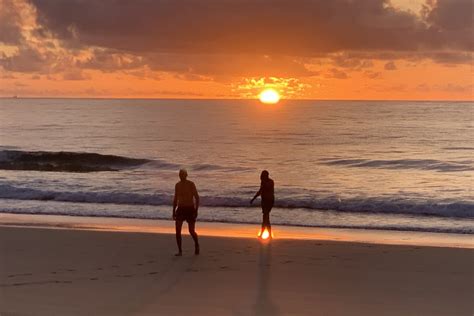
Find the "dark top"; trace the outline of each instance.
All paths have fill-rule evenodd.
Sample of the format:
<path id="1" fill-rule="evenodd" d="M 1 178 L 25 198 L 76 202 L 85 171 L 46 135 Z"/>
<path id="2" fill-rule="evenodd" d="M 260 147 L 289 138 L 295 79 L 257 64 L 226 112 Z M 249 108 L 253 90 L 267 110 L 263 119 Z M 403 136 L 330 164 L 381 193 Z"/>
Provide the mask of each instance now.
<path id="1" fill-rule="evenodd" d="M 274 181 L 271 179 L 267 179 L 269 180 L 265 180 L 261 181 L 261 185 L 260 190 L 261 198 L 263 203 L 268 202 L 274 202 Z"/>

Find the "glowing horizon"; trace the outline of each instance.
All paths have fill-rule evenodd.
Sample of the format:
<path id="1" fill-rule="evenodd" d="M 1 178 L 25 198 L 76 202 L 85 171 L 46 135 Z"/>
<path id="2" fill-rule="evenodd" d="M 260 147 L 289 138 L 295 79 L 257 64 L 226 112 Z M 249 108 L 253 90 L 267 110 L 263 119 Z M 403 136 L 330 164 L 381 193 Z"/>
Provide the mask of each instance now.
<path id="1" fill-rule="evenodd" d="M 390 100 L 472 100 L 474 88 L 472 73 L 472 2 L 468 0 L 449 1 L 401 0 L 385 0 L 341 2 L 283 1 L 268 8 L 268 16 L 257 15 L 258 1 L 251 9 L 242 0 L 231 0 L 224 7 L 208 0 L 203 0 L 204 6 L 198 6 L 192 1 L 184 3 L 192 9 L 189 13 L 177 4 L 157 2 L 147 5 L 140 1 L 103 6 L 93 0 L 64 2 L 32 0 L 0 0 L 0 38 L 0 97 L 41 97 L 144 98 L 215 99 L 256 99 L 265 87 L 273 88 L 287 99 Z M 118 18 L 126 18 L 127 23 L 111 23 Z M 333 18 L 319 12 L 334 12 Z M 173 24 L 169 21 L 168 16 L 174 16 Z M 347 23 L 356 18 L 357 24 Z"/>

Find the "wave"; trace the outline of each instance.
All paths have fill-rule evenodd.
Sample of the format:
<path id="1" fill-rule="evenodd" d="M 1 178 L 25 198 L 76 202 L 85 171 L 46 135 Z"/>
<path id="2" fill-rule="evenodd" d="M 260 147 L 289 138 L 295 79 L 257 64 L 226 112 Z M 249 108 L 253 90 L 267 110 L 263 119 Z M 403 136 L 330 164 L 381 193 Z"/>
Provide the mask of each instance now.
<path id="1" fill-rule="evenodd" d="M 131 158 L 113 155 L 104 155 L 95 153 L 73 152 L 62 152 L 29 151 L 9 150 L 0 150 L 0 170 L 24 170 L 43 171 L 66 172 L 86 172 L 109 171 L 116 171 L 128 168 L 142 165 L 152 160 Z"/>
<path id="2" fill-rule="evenodd" d="M 327 158 L 325 159 L 320 159 L 321 164 L 333 166 L 344 166 L 360 168 L 369 168 L 392 169 L 408 169 L 429 170 L 441 172 L 473 171 L 474 169 L 472 160 L 467 160 L 454 162 L 450 161 L 443 161 L 432 159 L 409 159 L 387 160 L 354 159 L 339 159 Z"/>
<path id="3" fill-rule="evenodd" d="M 441 201 L 418 201 L 392 197 L 383 197 L 351 198 L 342 200 L 336 197 L 318 197 L 286 197 L 276 200 L 275 207 L 290 209 L 325 210 L 330 210 L 342 212 L 371 213 L 406 214 L 459 218 L 474 218 L 474 203 L 466 201 L 457 202 Z M 152 205 L 159 206 L 171 204 L 173 196 L 165 193 L 143 194 L 124 192 L 110 192 L 106 191 L 96 192 L 80 192 L 50 191 L 28 188 L 15 187 L 10 185 L 0 184 L 0 199 L 30 200 L 106 204 L 139 205 Z M 242 196 L 229 197 L 223 196 L 201 196 L 201 202 L 202 206 L 223 207 L 237 207 L 242 208 L 249 207 L 249 199 Z"/>
<path id="4" fill-rule="evenodd" d="M 6 150 L 0 150 L 0 170 L 46 171 L 57 172 L 87 172 L 110 171 L 118 171 L 138 167 L 142 168 L 166 170 L 176 170 L 185 166 L 157 159 L 143 159 L 126 157 L 114 155 L 107 155 L 95 153 L 77 152 L 66 152 L 62 151 L 58 152 L 34 151 Z M 188 166 L 189 170 L 201 172 L 222 171 L 241 172 L 253 170 L 254 169 L 236 166 L 229 167 L 211 164 L 195 164 Z"/>

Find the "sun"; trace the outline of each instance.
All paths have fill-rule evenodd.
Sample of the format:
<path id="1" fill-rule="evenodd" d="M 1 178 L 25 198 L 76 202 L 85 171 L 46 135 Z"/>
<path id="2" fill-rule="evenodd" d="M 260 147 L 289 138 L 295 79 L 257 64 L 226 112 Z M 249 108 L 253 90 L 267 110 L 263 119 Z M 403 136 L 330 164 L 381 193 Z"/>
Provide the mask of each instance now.
<path id="1" fill-rule="evenodd" d="M 259 94 L 259 99 L 262 103 L 269 104 L 275 104 L 279 102 L 280 101 L 280 97 L 279 93 L 275 90 L 271 88 L 268 88 L 264 90 Z"/>

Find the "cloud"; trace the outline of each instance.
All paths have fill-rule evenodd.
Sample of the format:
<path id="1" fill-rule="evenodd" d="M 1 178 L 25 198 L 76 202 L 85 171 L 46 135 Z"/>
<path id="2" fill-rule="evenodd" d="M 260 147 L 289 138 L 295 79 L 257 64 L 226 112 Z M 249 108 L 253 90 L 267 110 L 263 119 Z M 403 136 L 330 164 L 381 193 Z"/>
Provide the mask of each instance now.
<path id="1" fill-rule="evenodd" d="M 472 43 L 470 39 L 472 4 L 471 0 L 438 0 L 437 5 L 425 14 L 429 26 L 417 15 L 391 7 L 388 0 L 330 0 L 273 0 L 270 6 L 266 0 L 185 0 L 181 1 L 159 0 L 114 1 L 76 0 L 63 1 L 31 0 L 38 10 L 41 23 L 60 38 L 76 45 L 95 46 L 137 52 L 224 54 L 244 53 L 251 54 L 279 54 L 297 56 L 314 56 L 319 53 L 347 50 L 378 50 L 415 51 L 421 49 L 472 49 Z"/>
<path id="2" fill-rule="evenodd" d="M 22 48 L 17 55 L 9 56 L 0 56 L 0 64 L 5 70 L 17 72 L 33 72 L 40 71 L 46 63 L 47 57 L 42 55 L 36 50 L 32 48 L 28 47 Z"/>
<path id="3" fill-rule="evenodd" d="M 424 6 L 424 18 L 429 25 L 429 29 L 434 33 L 432 40 L 437 41 L 438 47 L 441 42 L 449 43 L 448 49 L 473 52 L 474 43 L 472 39 L 474 32 L 473 16 L 474 2 L 471 0 L 438 0 L 436 1 L 427 1 L 427 5 Z M 463 60 L 464 64 L 470 61 Z M 472 55 L 471 60 L 472 63 Z"/>
<path id="4" fill-rule="evenodd" d="M 144 54 L 145 63 L 153 70 L 160 71 L 173 72 L 185 74 L 196 74 L 204 76 L 231 77 L 255 77 L 259 76 L 264 77 L 303 77 L 316 75 L 316 73 L 306 68 L 304 61 L 293 57 L 285 56 L 250 55 L 246 54 L 231 55 L 220 54 Z"/>
<path id="5" fill-rule="evenodd" d="M 240 82 L 233 84 L 232 91 L 234 92 L 234 96 L 246 98 L 254 98 L 259 95 L 264 88 L 272 88 L 278 91 L 283 97 L 288 98 L 302 97 L 309 88 L 312 86 L 298 79 L 294 78 L 263 77 L 261 78 L 256 77 L 254 78 L 245 78 Z"/>
<path id="6" fill-rule="evenodd" d="M 387 70 L 396 70 L 397 68 L 396 64 L 392 61 L 389 61 L 391 62 L 387 62 L 384 66 L 384 69 Z"/>
<path id="7" fill-rule="evenodd" d="M 416 86 L 416 90 L 420 92 L 440 91 L 459 94 L 473 93 L 474 91 L 474 84 L 463 84 L 465 85 L 451 83 L 441 84 L 429 85 L 425 83 Z"/>
<path id="8" fill-rule="evenodd" d="M 92 50 L 89 57 L 82 61 L 78 61 L 77 65 L 81 68 L 98 69 L 107 72 L 118 70 L 134 69 L 143 66 L 142 58 L 138 56 L 121 52 L 104 49 L 99 49 L 97 48 Z"/>
<path id="9" fill-rule="evenodd" d="M 12 0 L 0 0 L 0 43 L 11 45 L 19 44 L 23 40 L 21 20 L 21 14 L 20 16 L 21 9 L 16 1 Z"/>
<path id="10" fill-rule="evenodd" d="M 80 80 L 87 80 L 91 78 L 83 73 L 85 72 L 75 70 L 71 70 L 63 73 L 63 77 L 62 75 L 63 80 L 71 80 L 75 81 Z"/>
<path id="11" fill-rule="evenodd" d="M 327 78 L 342 79 L 346 79 L 348 78 L 347 74 L 343 71 L 340 70 L 336 68 L 331 68 L 327 74 L 324 76 Z"/>
<path id="12" fill-rule="evenodd" d="M 372 79 L 379 79 L 381 76 L 381 72 L 367 71 L 364 74 L 367 78 Z"/>
<path id="13" fill-rule="evenodd" d="M 179 80 L 228 82 L 245 78 L 308 78 L 322 74 L 327 78 L 345 79 L 353 71 L 359 71 L 371 78 L 379 78 L 380 74 L 373 69 L 375 60 L 384 60 L 386 70 L 394 70 L 399 60 L 415 60 L 428 59 L 445 65 L 472 64 L 472 0 L 445 0 L 429 1 L 424 5 L 422 14 L 400 10 L 392 6 L 390 0 L 272 0 L 270 5 L 268 0 L 145 0 L 123 1 L 70 0 L 66 1 L 36 0 L 0 0 L 0 41 L 17 47 L 14 54 L 0 54 L 0 64 L 6 71 L 52 74 L 65 78 L 84 78 L 81 70 L 99 70 L 106 73 L 118 71 L 138 77 L 159 79 L 162 73 L 170 73 Z M 30 13 L 25 17 L 24 10 Z"/>

